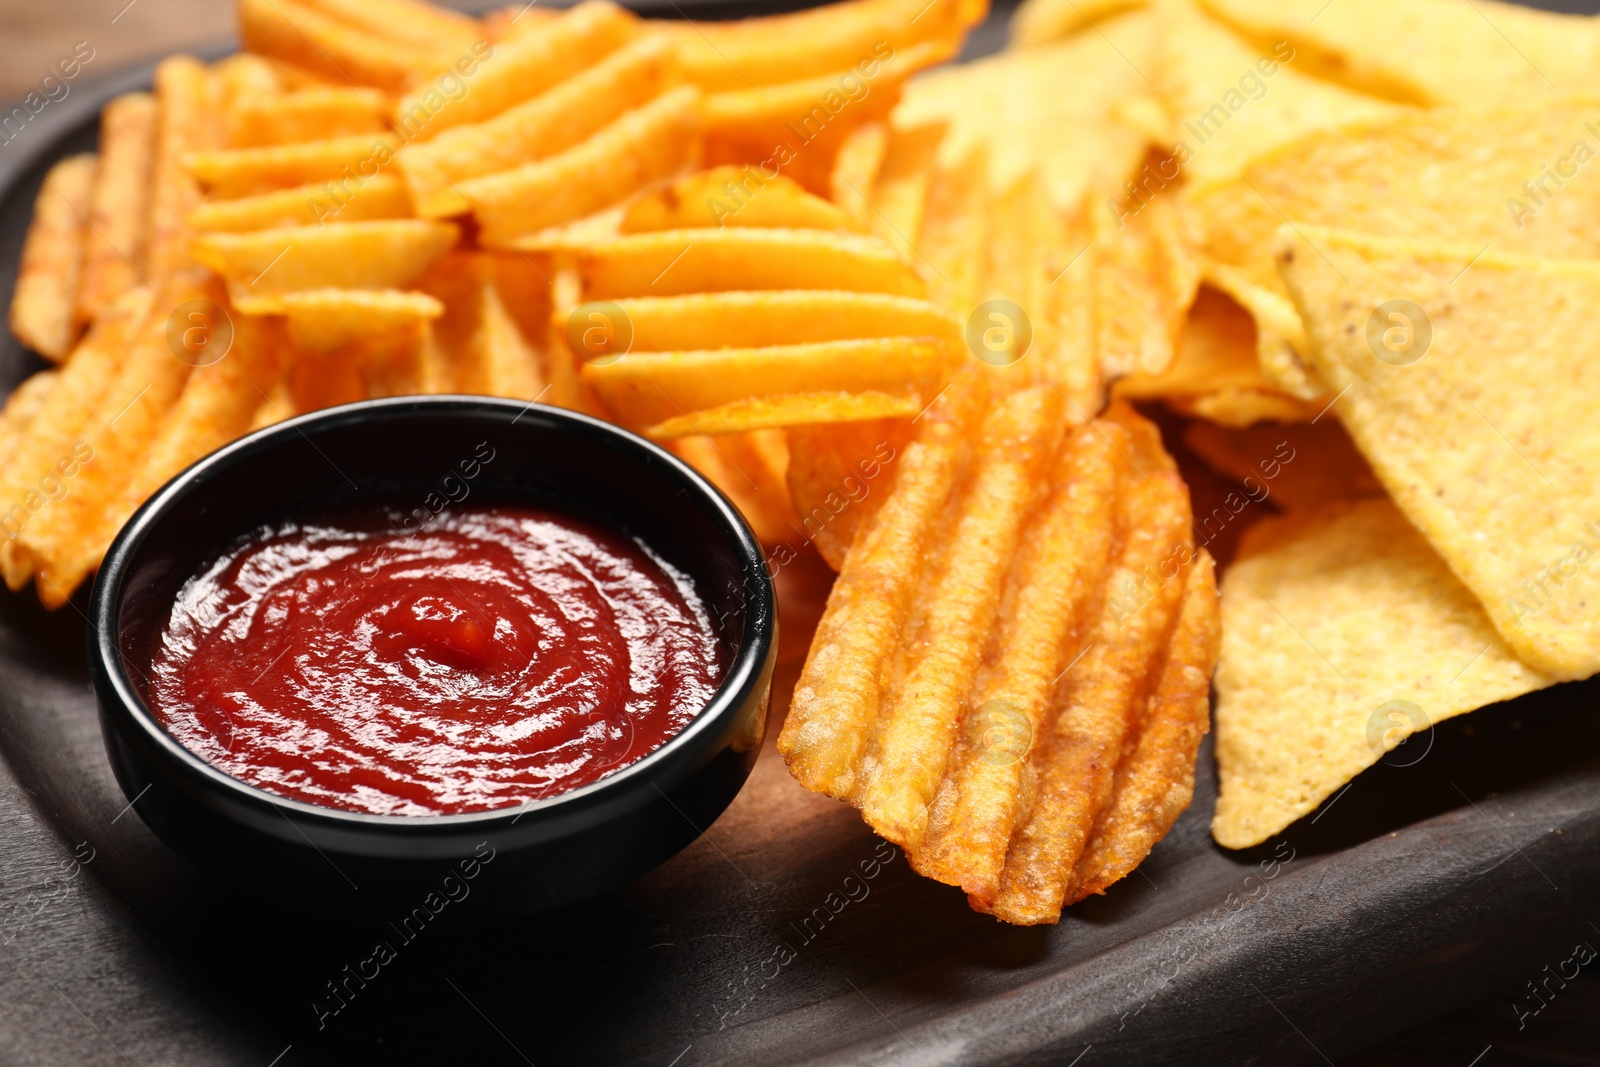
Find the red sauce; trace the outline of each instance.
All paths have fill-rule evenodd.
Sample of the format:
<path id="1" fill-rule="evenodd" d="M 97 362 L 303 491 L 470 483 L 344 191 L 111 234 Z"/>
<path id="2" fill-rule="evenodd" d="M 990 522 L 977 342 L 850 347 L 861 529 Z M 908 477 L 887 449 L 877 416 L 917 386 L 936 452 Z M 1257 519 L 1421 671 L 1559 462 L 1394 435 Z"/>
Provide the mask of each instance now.
<path id="1" fill-rule="evenodd" d="M 234 544 L 184 585 L 154 652 L 148 684 L 157 716 L 177 740 L 230 775 L 285 797 L 348 810 L 409 815 L 460 813 L 517 805 L 590 783 L 645 756 L 681 730 L 710 700 L 726 668 L 704 606 L 690 581 L 629 536 L 567 514 L 527 507 L 458 505 L 412 533 L 398 528 L 400 513 L 371 508 L 264 528 Z"/>

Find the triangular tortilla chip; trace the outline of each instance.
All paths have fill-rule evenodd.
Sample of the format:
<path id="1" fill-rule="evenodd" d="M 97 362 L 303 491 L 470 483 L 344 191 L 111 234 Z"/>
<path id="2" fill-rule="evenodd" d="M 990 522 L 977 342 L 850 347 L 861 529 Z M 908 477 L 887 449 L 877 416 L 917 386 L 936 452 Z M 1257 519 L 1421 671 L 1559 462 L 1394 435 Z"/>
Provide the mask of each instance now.
<path id="1" fill-rule="evenodd" d="M 1155 90 L 1141 72 L 1155 70 L 1155 22 L 1149 11 L 1133 11 L 1100 21 L 1093 30 L 1058 41 L 920 75 L 909 82 L 891 120 L 897 129 L 948 121 L 949 131 L 939 151 L 942 165 L 953 168 L 979 143 L 989 151 L 991 183 L 996 189 L 1010 188 L 1025 172 L 1036 171 L 1047 179 L 1053 201 L 1064 211 L 1075 212 L 1091 187 L 1105 196 L 1122 193 L 1122 183 L 1142 165 L 1149 142 L 1145 132 L 1119 115 L 1130 99 L 1155 96 Z"/>
<path id="2" fill-rule="evenodd" d="M 1135 400 L 1160 399 L 1176 410 L 1228 426 L 1243 427 L 1265 420 L 1304 421 L 1317 416 L 1323 404 L 1305 402 L 1281 393 L 1263 377 L 1257 355 L 1256 328 L 1249 313 L 1220 290 L 1202 287 L 1190 308 L 1176 360 L 1161 374 L 1134 374 L 1116 383 L 1117 394 Z"/>
<path id="3" fill-rule="evenodd" d="M 1286 41 L 1295 49 L 1304 70 L 1376 95 L 1422 105 L 1487 103 L 1536 95 L 1600 88 L 1600 29 L 1592 17 L 1535 11 L 1521 5 L 1482 0 L 1312 0 L 1200 0 L 1210 13 L 1259 45 Z"/>
<path id="4" fill-rule="evenodd" d="M 1397 503 L 1484 605 L 1495 626 L 1524 661 L 1562 679 L 1586 677 L 1600 669 L 1600 424 L 1595 418 L 1594 397 L 1600 394 L 1600 342 L 1595 334 L 1594 309 L 1600 306 L 1600 261 L 1559 261 L 1478 253 L 1477 248 L 1401 242 L 1339 230 L 1281 229 L 1281 270 L 1307 326 L 1314 369 L 1340 397 L 1333 407 Z"/>
<path id="5" fill-rule="evenodd" d="M 1271 258 L 1274 246 L 1268 235 L 1284 223 L 1324 225 L 1393 236 L 1472 245 L 1473 253 L 1484 249 L 1576 258 L 1600 255 L 1600 164 L 1594 176 L 1586 171 L 1600 150 L 1600 97 L 1479 110 L 1440 109 L 1406 114 L 1399 119 L 1359 123 L 1300 139 L 1252 162 L 1237 179 L 1214 188 L 1192 203 L 1203 230 L 1208 278 L 1252 310 L 1261 329 L 1261 359 L 1268 376 L 1293 393 L 1309 398 L 1322 388 L 1307 377 L 1297 353 L 1304 347 L 1304 333 L 1287 303 Z"/>
<path id="6" fill-rule="evenodd" d="M 1232 849 L 1256 845 L 1317 808 L 1321 802 L 1416 731 L 1453 716 L 1547 686 L 1554 680 L 1519 663 L 1495 632 L 1477 601 L 1387 498 L 1373 498 L 1302 515 L 1268 519 L 1250 529 L 1221 586 L 1223 639 L 1216 679 L 1216 744 L 1220 789 L 1212 829 L 1216 842 Z"/>
<path id="7" fill-rule="evenodd" d="M 1174 155 L 1184 172 L 1192 195 L 1236 176 L 1254 158 L 1305 133 L 1364 119 L 1391 119 L 1405 113 L 1405 108 L 1305 75 L 1296 65 L 1296 52 L 1286 44 L 1261 50 L 1241 39 L 1186 0 L 1164 0 L 1156 8 L 1160 18 L 1160 49 L 1152 76 L 1158 80 L 1171 119 Z"/>

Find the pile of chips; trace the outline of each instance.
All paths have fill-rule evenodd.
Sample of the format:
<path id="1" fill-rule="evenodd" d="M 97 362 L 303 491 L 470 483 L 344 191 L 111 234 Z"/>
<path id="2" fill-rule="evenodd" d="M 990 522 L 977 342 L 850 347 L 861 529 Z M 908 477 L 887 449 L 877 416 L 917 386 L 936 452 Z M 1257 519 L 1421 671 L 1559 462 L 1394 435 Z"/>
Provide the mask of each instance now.
<path id="1" fill-rule="evenodd" d="M 15 390 L 0 417 L 0 574 L 55 607 L 72 597 L 137 504 L 190 461 L 252 429 L 335 403 L 412 393 L 479 392 L 584 409 L 657 439 L 702 470 L 737 503 L 777 561 L 813 545 L 839 573 L 778 745 L 801 784 L 852 803 L 926 875 L 963 888 L 975 908 L 1016 923 L 1046 922 L 1134 869 L 1188 803 L 1216 664 L 1219 843 L 1243 848 L 1283 830 L 1416 730 L 1487 703 L 1600 670 L 1600 525 L 1587 312 L 1600 294 L 1600 35 L 1594 20 L 1460 0 L 1027 0 L 1000 55 L 952 65 L 982 0 L 855 0 L 788 15 L 715 23 L 644 20 L 605 0 L 554 11 L 526 5 L 474 19 L 413 0 L 241 0 L 242 53 L 211 65 L 177 56 L 158 67 L 153 92 L 123 95 L 104 109 L 99 154 L 60 161 L 41 189 L 10 314 L 14 334 L 52 364 Z M 1195 508 L 1162 433 L 1206 486 Z"/>

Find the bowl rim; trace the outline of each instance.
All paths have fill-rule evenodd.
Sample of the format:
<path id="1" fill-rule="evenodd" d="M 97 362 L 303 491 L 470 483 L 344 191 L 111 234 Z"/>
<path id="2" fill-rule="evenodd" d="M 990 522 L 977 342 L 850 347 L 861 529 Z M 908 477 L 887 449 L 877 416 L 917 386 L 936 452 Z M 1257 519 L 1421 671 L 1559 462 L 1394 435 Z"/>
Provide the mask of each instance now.
<path id="1" fill-rule="evenodd" d="M 507 829 L 523 821 L 523 830 L 619 802 L 624 794 L 652 785 L 665 796 L 658 778 L 681 779 L 692 773 L 695 758 L 762 687 L 777 631 L 776 597 L 761 546 L 745 519 L 718 489 L 681 459 L 660 446 L 615 424 L 572 410 L 531 401 L 461 394 L 439 394 L 366 400 L 310 412 L 252 432 L 204 456 L 173 477 L 138 508 L 118 532 L 95 578 L 89 610 L 89 665 L 102 710 L 190 780 L 250 809 L 270 808 L 322 828 L 366 833 L 454 835 L 466 831 Z M 522 804 L 466 813 L 418 815 L 377 814 L 325 806 L 276 794 L 233 777 L 182 744 L 163 727 L 135 685 L 120 649 L 120 616 L 128 576 L 164 518 L 180 502 L 205 491 L 236 466 L 303 438 L 316 448 L 315 436 L 372 422 L 418 417 L 464 417 L 516 423 L 530 414 L 579 439 L 602 439 L 622 450 L 643 454 L 643 467 L 686 485 L 690 502 L 708 512 L 725 533 L 739 563 L 746 617 L 739 647 L 712 699 L 685 727 L 644 757 L 591 783 Z M 294 502 L 285 502 L 282 514 L 293 514 Z M 650 544 L 647 531 L 629 531 Z"/>

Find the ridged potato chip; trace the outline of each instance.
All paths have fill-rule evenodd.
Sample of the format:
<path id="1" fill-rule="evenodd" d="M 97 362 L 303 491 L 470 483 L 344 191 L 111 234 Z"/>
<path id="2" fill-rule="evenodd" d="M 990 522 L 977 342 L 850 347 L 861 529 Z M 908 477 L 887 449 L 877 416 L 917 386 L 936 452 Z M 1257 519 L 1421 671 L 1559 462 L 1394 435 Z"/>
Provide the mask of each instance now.
<path id="1" fill-rule="evenodd" d="M 1091 425 L 1072 424 L 1059 391 L 1047 385 L 989 396 L 992 382 L 968 375 L 934 405 L 897 461 L 893 487 L 855 536 L 796 690 L 778 745 L 801 785 L 852 802 L 877 832 L 904 847 L 918 872 L 965 889 L 974 908 L 1016 923 L 1055 922 L 1063 906 L 1125 875 L 1186 806 L 1216 638 L 1209 559 L 1192 546 L 1186 493 L 1152 426 L 1124 406 Z M 1166 798 L 1152 809 L 1144 801 L 1158 792 Z"/>

